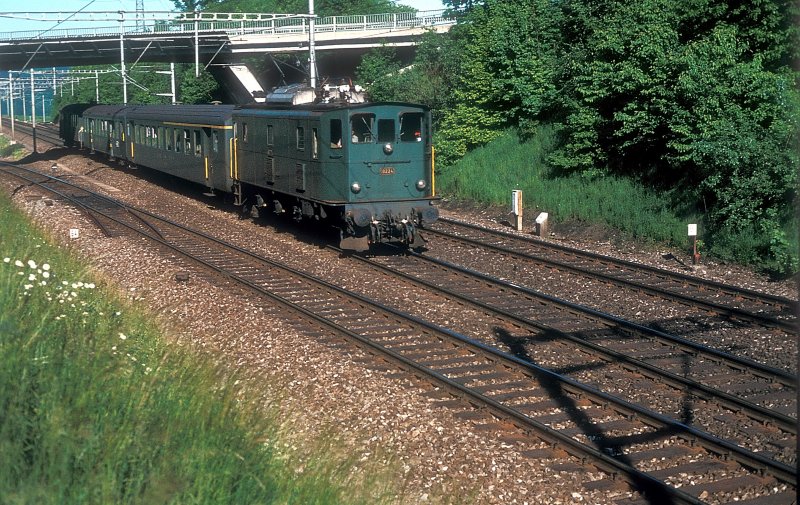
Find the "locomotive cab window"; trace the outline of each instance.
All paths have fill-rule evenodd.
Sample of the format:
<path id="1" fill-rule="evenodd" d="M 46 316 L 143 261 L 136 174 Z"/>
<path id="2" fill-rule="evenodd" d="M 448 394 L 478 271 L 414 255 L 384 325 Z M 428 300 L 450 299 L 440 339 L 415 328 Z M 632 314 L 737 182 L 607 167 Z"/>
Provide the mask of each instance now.
<path id="1" fill-rule="evenodd" d="M 395 142 L 395 124 L 394 120 L 390 119 L 378 119 L 378 141 L 382 143 L 385 142 Z"/>
<path id="2" fill-rule="evenodd" d="M 274 132 L 273 125 L 267 125 L 267 145 L 271 146 L 274 145 Z"/>
<path id="3" fill-rule="evenodd" d="M 340 119 L 330 119 L 330 147 L 334 149 L 342 149 L 342 123 Z"/>
<path id="4" fill-rule="evenodd" d="M 296 129 L 297 143 L 297 150 L 303 151 L 305 148 L 305 139 L 304 128 L 302 127 L 297 127 Z"/>
<path id="5" fill-rule="evenodd" d="M 375 115 L 368 113 L 361 114 L 355 114 L 351 116 L 351 137 L 352 143 L 369 143 L 373 142 L 373 126 Z"/>
<path id="6" fill-rule="evenodd" d="M 422 141 L 423 113 L 405 113 L 400 115 L 400 140 L 403 142 L 418 142 Z"/>

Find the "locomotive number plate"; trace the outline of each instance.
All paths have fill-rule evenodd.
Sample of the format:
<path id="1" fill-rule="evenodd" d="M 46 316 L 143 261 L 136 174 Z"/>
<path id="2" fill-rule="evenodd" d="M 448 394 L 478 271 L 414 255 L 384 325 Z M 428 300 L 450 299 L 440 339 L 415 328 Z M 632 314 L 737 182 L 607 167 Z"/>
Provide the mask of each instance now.
<path id="1" fill-rule="evenodd" d="M 395 168 L 390 166 L 386 166 L 388 167 L 382 167 L 380 170 L 380 175 L 394 175 L 395 173 Z"/>

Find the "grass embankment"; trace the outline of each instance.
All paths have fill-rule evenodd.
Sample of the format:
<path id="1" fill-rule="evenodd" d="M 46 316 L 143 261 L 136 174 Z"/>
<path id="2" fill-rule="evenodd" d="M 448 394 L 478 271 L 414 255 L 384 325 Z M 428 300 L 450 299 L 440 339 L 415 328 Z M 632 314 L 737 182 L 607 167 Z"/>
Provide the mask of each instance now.
<path id="1" fill-rule="evenodd" d="M 555 138 L 552 129 L 543 126 L 537 136 L 526 142 L 521 142 L 515 133 L 510 131 L 483 147 L 476 149 L 452 166 L 441 169 L 437 176 L 437 192 L 444 196 L 491 205 L 510 207 L 511 189 L 522 189 L 528 215 L 538 209 L 549 213 L 552 221 L 562 224 L 573 222 L 599 225 L 622 232 L 626 238 L 653 243 L 662 243 L 675 247 L 688 248 L 687 223 L 699 223 L 703 252 L 713 254 L 719 258 L 751 265 L 784 276 L 793 259 L 781 257 L 783 250 L 797 250 L 798 236 L 796 223 L 787 224 L 785 234 L 794 247 L 774 243 L 776 239 L 759 232 L 756 228 L 735 230 L 704 230 L 702 216 L 677 208 L 671 203 L 673 195 L 659 193 L 625 178 L 615 177 L 587 178 L 579 175 L 552 176 L 545 160 L 553 149 Z"/>
<path id="2" fill-rule="evenodd" d="M 13 144 L 4 136 L 0 134 L 0 158 L 3 158 L 11 160 L 17 160 L 22 158 L 26 153 L 24 146 L 20 144 Z"/>
<path id="3" fill-rule="evenodd" d="M 49 244 L 0 193 L 0 463 L 0 502 L 49 504 L 202 503 L 216 504 L 323 503 L 385 503 L 389 487 L 378 477 L 359 475 L 355 483 L 347 457 L 331 450 L 331 440 L 318 440 L 320 455 L 304 455 L 302 473 L 294 471 L 300 464 L 279 450 L 288 442 L 280 441 L 280 415 L 240 400 L 232 386 L 232 379 L 205 359 L 164 341 L 148 315 L 134 312 L 126 303 L 95 283 L 90 273 L 64 249 Z"/>

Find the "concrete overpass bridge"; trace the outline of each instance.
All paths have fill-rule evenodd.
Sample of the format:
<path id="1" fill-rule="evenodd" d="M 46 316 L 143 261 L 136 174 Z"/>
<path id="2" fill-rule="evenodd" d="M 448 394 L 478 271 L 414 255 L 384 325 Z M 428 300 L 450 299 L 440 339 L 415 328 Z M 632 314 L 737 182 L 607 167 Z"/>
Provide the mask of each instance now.
<path id="1" fill-rule="evenodd" d="M 433 11 L 324 17 L 320 18 L 306 14 L 226 13 L 194 12 L 189 13 L 104 11 L 71 13 L 44 12 L 38 13 L 0 12 L 0 18 L 36 21 L 47 27 L 40 30 L 0 32 L 0 71 L 32 71 L 57 67 L 117 65 L 123 75 L 127 64 L 142 62 L 194 63 L 198 73 L 200 68 L 215 70 L 216 78 L 238 80 L 244 88 L 252 88 L 254 80 L 242 63 L 246 56 L 272 54 L 308 53 L 312 25 L 315 50 L 320 53 L 336 53 L 336 58 L 347 55 L 358 55 L 372 48 L 384 45 L 400 48 L 412 47 L 426 31 L 447 31 L 456 22 L 442 11 Z"/>

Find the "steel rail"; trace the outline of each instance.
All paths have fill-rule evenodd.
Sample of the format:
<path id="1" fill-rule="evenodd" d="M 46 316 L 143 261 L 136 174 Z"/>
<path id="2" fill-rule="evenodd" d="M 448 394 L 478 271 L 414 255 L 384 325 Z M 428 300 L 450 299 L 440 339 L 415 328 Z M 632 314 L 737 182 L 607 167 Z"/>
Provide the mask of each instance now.
<path id="1" fill-rule="evenodd" d="M 703 308 L 712 312 L 773 327 L 777 327 L 794 334 L 798 332 L 798 323 L 752 313 L 744 310 L 696 298 L 669 290 L 655 288 L 641 283 L 624 279 L 611 275 L 578 267 L 565 262 L 517 251 L 503 247 L 485 243 L 468 237 L 463 237 L 444 231 L 427 228 L 426 232 L 441 236 L 456 241 L 460 241 L 473 246 L 491 250 L 506 255 L 546 264 L 581 275 L 593 277 L 609 283 L 632 287 L 639 291 Z M 628 262 L 593 253 L 585 253 L 585 255 L 597 259 L 601 259 L 606 262 L 619 262 L 630 268 L 638 268 L 659 273 L 661 275 L 669 275 L 673 273 L 648 266 L 642 266 L 636 263 Z M 564 249 L 572 253 L 583 254 L 581 251 L 542 242 L 537 242 L 526 239 L 539 247 Z M 476 226 L 455 222 L 459 225 L 477 229 L 481 231 L 493 232 Z M 787 308 L 795 308 L 791 300 L 783 299 L 777 299 L 790 302 Z M 719 283 L 708 282 L 710 286 L 716 284 L 728 288 L 732 287 Z M 697 284 L 697 279 L 689 276 L 684 276 L 690 279 Z M 683 278 L 683 274 L 676 274 L 679 278 Z M 508 234 L 507 238 L 517 238 Z"/>
<path id="2" fill-rule="evenodd" d="M 732 409 L 746 411 L 750 417 L 759 421 L 772 423 L 788 433 L 797 434 L 797 419 L 758 405 L 736 396 L 662 369 L 641 360 L 607 348 L 554 328 L 469 297 L 426 280 L 374 261 L 362 255 L 351 255 L 370 266 L 467 303 L 521 324 L 554 332 L 560 337 L 613 361 L 623 362 L 667 380 L 683 390 L 688 389 L 701 396 L 714 399 L 722 405 Z M 718 350 L 611 316 L 576 304 L 538 293 L 511 283 L 440 260 L 409 252 L 414 257 L 480 280 L 520 292 L 603 319 L 614 325 L 626 327 L 631 330 L 649 335 L 655 338 L 669 341 L 685 351 L 706 356 L 712 360 L 736 363 L 733 368 L 745 367 L 756 369 L 758 376 L 795 389 L 798 378 L 782 370 L 766 366 L 760 363 L 733 356 Z M 332 250 L 343 253 L 338 247 L 328 246 Z"/>

